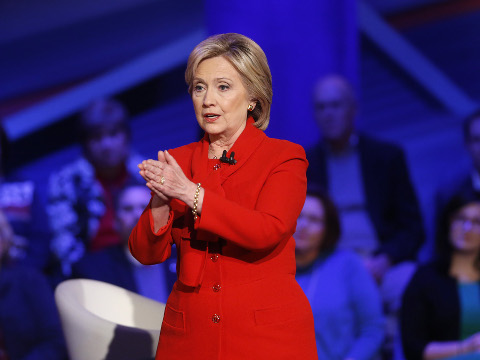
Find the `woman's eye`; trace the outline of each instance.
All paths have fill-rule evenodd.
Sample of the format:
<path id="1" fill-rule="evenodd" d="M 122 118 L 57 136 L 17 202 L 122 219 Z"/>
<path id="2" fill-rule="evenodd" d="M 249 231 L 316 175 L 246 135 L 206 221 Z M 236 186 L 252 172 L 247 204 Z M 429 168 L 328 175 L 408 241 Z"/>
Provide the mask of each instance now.
<path id="1" fill-rule="evenodd" d="M 219 89 L 222 91 L 228 90 L 229 88 L 229 86 L 227 85 L 219 85 Z"/>
<path id="2" fill-rule="evenodd" d="M 194 91 L 197 92 L 201 91 L 203 90 L 203 86 L 201 85 L 195 85 L 194 87 Z"/>

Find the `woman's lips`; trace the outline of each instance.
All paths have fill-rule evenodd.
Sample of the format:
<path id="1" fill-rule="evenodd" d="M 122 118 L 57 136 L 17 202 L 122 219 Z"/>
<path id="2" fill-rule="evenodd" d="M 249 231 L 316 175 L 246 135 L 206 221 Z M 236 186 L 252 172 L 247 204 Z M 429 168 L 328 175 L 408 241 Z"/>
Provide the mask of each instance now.
<path id="1" fill-rule="evenodd" d="M 203 116 L 206 122 L 214 122 L 218 119 L 220 115 L 216 114 L 204 114 Z"/>

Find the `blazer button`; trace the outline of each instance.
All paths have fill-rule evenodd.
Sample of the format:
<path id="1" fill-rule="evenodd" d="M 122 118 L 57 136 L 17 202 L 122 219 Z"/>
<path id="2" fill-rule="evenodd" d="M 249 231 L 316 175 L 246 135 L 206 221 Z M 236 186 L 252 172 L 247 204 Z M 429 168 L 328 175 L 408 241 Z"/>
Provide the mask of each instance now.
<path id="1" fill-rule="evenodd" d="M 216 262 L 218 260 L 219 256 L 218 254 L 214 254 L 209 258 L 214 262 Z"/>
<path id="2" fill-rule="evenodd" d="M 221 285 L 219 284 L 215 284 L 212 288 L 214 292 L 219 292 L 221 288 Z"/>
<path id="3" fill-rule="evenodd" d="M 220 316 L 218 314 L 214 314 L 212 317 L 212 322 L 215 323 L 219 323 L 220 321 Z"/>

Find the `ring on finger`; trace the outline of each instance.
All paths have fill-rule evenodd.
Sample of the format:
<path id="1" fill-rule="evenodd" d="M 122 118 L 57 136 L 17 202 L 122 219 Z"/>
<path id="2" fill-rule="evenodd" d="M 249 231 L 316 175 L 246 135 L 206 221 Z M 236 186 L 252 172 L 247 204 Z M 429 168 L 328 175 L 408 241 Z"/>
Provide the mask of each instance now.
<path id="1" fill-rule="evenodd" d="M 160 180 L 160 184 L 163 185 L 164 185 L 165 181 L 165 177 L 163 175 Z"/>

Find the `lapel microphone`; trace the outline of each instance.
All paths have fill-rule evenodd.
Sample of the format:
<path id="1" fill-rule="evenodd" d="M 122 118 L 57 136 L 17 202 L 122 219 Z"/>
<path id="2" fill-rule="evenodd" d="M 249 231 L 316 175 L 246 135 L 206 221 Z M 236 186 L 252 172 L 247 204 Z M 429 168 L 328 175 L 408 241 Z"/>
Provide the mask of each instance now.
<path id="1" fill-rule="evenodd" d="M 235 165 L 237 162 L 238 161 L 234 159 L 235 152 L 231 152 L 229 159 L 227 156 L 227 152 L 228 151 L 224 150 L 222 155 L 219 160 L 222 162 L 227 163 L 231 165 Z"/>

